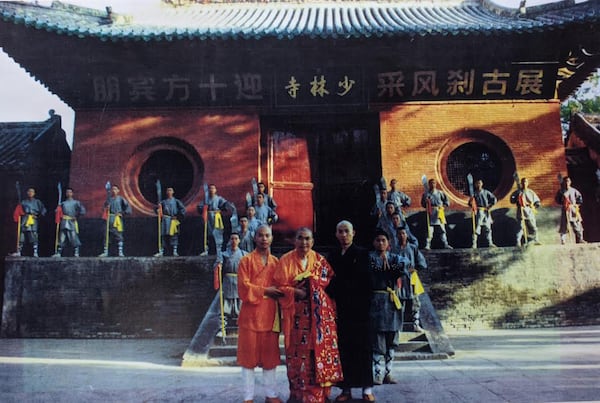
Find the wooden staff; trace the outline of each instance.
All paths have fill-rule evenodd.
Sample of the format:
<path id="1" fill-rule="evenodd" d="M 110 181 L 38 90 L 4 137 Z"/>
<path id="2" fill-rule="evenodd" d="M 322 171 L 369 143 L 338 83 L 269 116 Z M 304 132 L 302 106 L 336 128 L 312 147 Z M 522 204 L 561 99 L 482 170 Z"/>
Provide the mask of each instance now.
<path id="1" fill-rule="evenodd" d="M 58 252 L 59 239 L 60 223 L 62 219 L 62 209 L 61 205 L 62 199 L 62 187 L 61 182 L 58 182 L 57 188 L 58 194 L 58 203 L 55 218 L 56 225 L 55 244 L 55 249 L 54 253 L 57 254 Z"/>
<path id="2" fill-rule="evenodd" d="M 161 183 L 159 179 L 157 179 L 156 184 L 157 195 L 158 205 L 158 212 L 157 216 L 158 228 L 158 252 L 161 253 L 162 251 L 162 230 L 161 226 L 162 216 L 162 203 L 161 205 L 162 190 Z"/>

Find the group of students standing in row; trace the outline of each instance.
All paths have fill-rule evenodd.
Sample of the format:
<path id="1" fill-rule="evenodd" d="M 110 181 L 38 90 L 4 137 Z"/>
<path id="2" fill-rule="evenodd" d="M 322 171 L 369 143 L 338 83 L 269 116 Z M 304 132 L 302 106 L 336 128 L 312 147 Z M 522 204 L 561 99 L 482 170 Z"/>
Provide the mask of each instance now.
<path id="1" fill-rule="evenodd" d="M 390 181 L 390 191 L 383 185 L 371 213 L 378 218 L 378 227 L 386 231 L 391 238 L 396 240 L 396 227 L 406 227 L 411 244 L 418 246 L 418 241 L 410 231 L 403 209 L 411 205 L 411 197 L 396 189 L 397 180 Z M 237 220 L 235 206 L 217 193 L 216 184 L 206 186 L 204 199 L 198 204 L 197 209 L 204 221 L 204 245 L 200 255 L 208 254 L 209 248 L 219 252 L 223 248 L 224 224 L 220 211 L 229 210 Z M 81 244 L 77 219 L 85 215 L 86 211 L 82 203 L 74 198 L 73 189 L 68 187 L 65 192 L 66 199 L 57 206 L 55 217 L 57 228 L 54 257 L 60 257 L 66 245 L 73 247 L 73 256 L 79 256 Z M 167 249 L 174 256 L 178 256 L 180 224 L 186 213 L 185 205 L 174 196 L 175 190 L 171 186 L 165 190 L 167 198 L 160 200 L 155 209 L 160 219 L 159 245 L 156 257 L 164 256 Z M 29 188 L 25 199 L 20 202 L 15 209 L 13 217 L 17 225 L 17 249 L 13 256 L 20 256 L 24 245 L 31 244 L 33 257 L 39 256 L 38 221 L 47 211 L 42 201 L 36 198 L 34 188 Z M 517 206 L 516 218 L 520 225 L 516 237 L 516 246 L 530 243 L 539 244 L 536 217 L 537 210 L 540 206 L 540 198 L 529 186 L 529 179 L 517 180 L 517 190 L 511 194 L 510 201 Z M 438 188 L 435 178 L 426 182 L 420 205 L 426 210 L 427 234 L 425 249 L 430 249 L 434 238 L 438 238 L 443 248 L 452 248 L 447 239 L 445 210 L 450 204 L 446 194 Z M 120 188 L 115 184 L 106 189 L 108 193 L 103 215 L 106 225 L 103 237 L 103 252 L 98 256 L 107 258 L 111 242 L 117 245 L 117 256 L 124 256 L 123 217 L 132 211 L 129 202 L 120 195 Z M 569 236 L 574 235 L 575 242 L 583 244 L 583 222 L 579 207 L 583 202 L 581 193 L 571 185 L 571 178 L 564 177 L 554 199 L 562 208 L 559 231 L 561 244 L 566 243 Z M 247 215 L 232 224 L 232 228 L 240 227 L 246 242 L 251 242 L 252 235 L 261 223 L 273 224 L 278 221 L 277 205 L 267 192 L 264 183 L 258 182 L 253 196 L 247 195 L 246 205 Z M 472 211 L 472 247 L 477 248 L 479 235 L 485 235 L 488 246 L 495 247 L 492 237 L 492 221 L 491 209 L 497 202 L 496 196 L 484 187 L 481 179 L 474 181 L 474 188 L 468 201 Z"/>
<path id="2" fill-rule="evenodd" d="M 242 368 L 245 403 L 253 402 L 255 391 L 254 369 L 263 367 L 264 384 L 267 403 L 282 402 L 275 390 L 275 370 L 280 363 L 279 340 L 280 331 L 284 334 L 285 361 L 289 386 L 289 403 L 328 402 L 334 385 L 342 390 L 334 401 L 343 402 L 352 400 L 352 388 L 361 388 L 363 401 L 376 401 L 373 391 L 374 385 L 397 383 L 392 374 L 392 364 L 402 328 L 405 307 L 417 300 L 416 296 L 423 292 L 421 282 L 415 283 L 416 269 L 425 267 L 422 253 L 408 243 L 406 229 L 397 230 L 402 245 L 396 251 L 390 250 L 389 234 L 381 229 L 375 230 L 371 252 L 354 244 L 355 231 L 351 222 L 344 220 L 337 224 L 335 232 L 339 246 L 326 257 L 313 250 L 314 238 L 311 229 L 301 228 L 295 233 L 294 249 L 277 258 L 269 252 L 273 237 L 270 225 L 263 224 L 258 227 L 254 235 L 255 247 L 252 252 L 241 251 L 237 254 L 225 253 L 215 268 L 220 275 L 227 277 L 228 288 L 238 288 L 235 294 L 225 293 L 229 315 L 235 317 L 239 311 L 237 362 Z M 231 240 L 232 250 L 239 251 L 237 233 L 232 233 Z"/>
<path id="3" fill-rule="evenodd" d="M 529 186 L 529 179 L 523 178 L 517 181 L 517 189 L 510 196 L 510 202 L 517 207 L 516 217 L 520 228 L 516 234 L 516 245 L 539 244 L 536 218 L 537 210 L 540 206 L 540 198 Z M 425 184 L 425 190 L 421 199 L 421 206 L 426 210 L 427 234 L 425 249 L 430 249 L 434 238 L 438 239 L 443 248 L 453 249 L 447 238 L 445 209 L 450 205 L 448 196 L 438 188 L 436 179 L 431 179 Z M 583 202 L 581 193 L 571 185 L 571 178 L 561 176 L 561 185 L 555 196 L 556 203 L 562 206 L 559 230 L 561 244 L 565 244 L 569 236 L 574 235 L 575 243 L 584 243 L 583 234 L 583 220 L 579 209 Z M 390 182 L 390 190 L 383 186 L 377 190 L 379 195 L 371 211 L 378 219 L 377 227 L 387 231 L 390 236 L 394 236 L 394 229 L 400 226 L 408 227 L 403 210 L 411 205 L 411 197 L 396 189 L 397 181 L 393 178 Z M 492 235 L 492 218 L 491 209 L 497 202 L 497 198 L 491 191 L 484 189 L 482 179 L 476 179 L 467 204 L 471 207 L 472 229 L 472 248 L 478 248 L 478 238 L 483 235 L 489 247 L 496 247 Z M 409 233 L 409 240 L 418 247 L 418 239 Z"/>
<path id="4" fill-rule="evenodd" d="M 104 203 L 102 217 L 104 221 L 102 252 L 98 257 L 109 257 L 110 245 L 116 245 L 117 256 L 124 257 L 124 217 L 132 213 L 131 204 L 121 195 L 119 185 L 107 185 L 107 198 Z M 61 257 L 66 247 L 72 247 L 74 257 L 80 257 L 80 244 L 78 219 L 86 215 L 86 209 L 80 201 L 75 199 L 73 189 L 69 187 L 65 189 L 65 200 L 61 201 L 55 211 L 55 222 L 57 226 L 54 257 Z M 174 256 L 179 256 L 179 243 L 180 225 L 186 214 L 185 204 L 175 197 L 175 189 L 169 186 L 166 190 L 166 198 L 159 201 L 154 209 L 158 216 L 160 223 L 158 251 L 154 256 L 161 257 L 168 253 Z M 47 210 L 43 202 L 36 197 L 35 188 L 27 188 L 27 196 L 15 208 L 13 218 L 17 226 L 17 249 L 11 256 L 21 256 L 24 245 L 31 245 L 32 257 L 39 257 L 39 219 L 47 214 Z M 198 204 L 197 209 L 204 221 L 204 245 L 200 255 L 208 255 L 209 248 L 214 251 L 222 251 L 224 227 L 221 211 L 235 212 L 235 206 L 217 193 L 216 184 L 206 185 L 206 197 Z M 263 183 L 258 183 L 256 195 L 247 197 L 247 215 L 239 218 L 239 222 L 232 223 L 232 228 L 240 227 L 239 233 L 244 234 L 243 242 L 252 243 L 252 235 L 261 223 L 273 224 L 279 219 L 275 211 L 277 206 L 274 200 L 267 194 Z"/>

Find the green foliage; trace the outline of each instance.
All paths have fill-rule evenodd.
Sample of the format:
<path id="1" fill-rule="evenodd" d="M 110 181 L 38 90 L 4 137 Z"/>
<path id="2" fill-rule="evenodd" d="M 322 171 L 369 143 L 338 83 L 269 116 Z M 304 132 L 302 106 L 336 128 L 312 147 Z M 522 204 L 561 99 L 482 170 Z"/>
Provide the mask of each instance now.
<path id="1" fill-rule="evenodd" d="M 600 68 L 572 95 L 563 102 L 560 109 L 561 122 L 564 129 L 567 129 L 572 115 L 579 112 L 589 114 L 600 114 Z"/>

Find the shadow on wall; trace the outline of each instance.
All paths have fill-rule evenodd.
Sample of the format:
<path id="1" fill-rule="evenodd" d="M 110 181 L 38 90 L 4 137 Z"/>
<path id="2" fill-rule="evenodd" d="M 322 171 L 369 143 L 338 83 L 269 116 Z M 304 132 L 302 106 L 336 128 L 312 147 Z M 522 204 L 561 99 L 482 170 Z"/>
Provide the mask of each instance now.
<path id="1" fill-rule="evenodd" d="M 575 326 L 590 325 L 600 325 L 600 317 L 594 313 L 600 312 L 600 288 L 596 287 L 583 293 L 561 301 L 558 295 L 555 296 L 557 300 L 556 304 L 529 313 L 525 306 L 518 306 L 508 312 L 502 317 L 497 319 L 492 326 L 495 328 L 512 328 L 535 327 Z"/>
<path id="2" fill-rule="evenodd" d="M 498 247 L 516 246 L 516 235 L 519 229 L 519 222 L 516 221 L 516 209 L 502 208 L 492 210 L 493 223 L 492 228 L 494 242 Z M 455 248 L 471 248 L 473 227 L 470 211 L 449 211 L 446 216 L 448 224 L 446 228 L 449 244 Z M 542 208 L 538 210 L 537 219 L 539 240 L 544 244 L 559 244 L 558 227 L 560 209 L 554 208 Z M 426 215 L 423 211 L 415 213 L 408 217 L 408 222 L 412 232 L 418 239 L 421 247 L 425 246 L 427 233 Z M 479 236 L 479 246 L 486 246 L 484 236 Z M 435 243 L 435 238 L 431 248 L 440 248 L 443 246 Z"/>

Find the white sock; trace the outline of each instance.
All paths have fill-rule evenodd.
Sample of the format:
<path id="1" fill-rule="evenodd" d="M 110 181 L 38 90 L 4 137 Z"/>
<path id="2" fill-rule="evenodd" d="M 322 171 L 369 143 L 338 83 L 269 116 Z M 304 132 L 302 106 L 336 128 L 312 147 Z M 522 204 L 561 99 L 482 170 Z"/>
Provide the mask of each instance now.
<path id="1" fill-rule="evenodd" d="M 255 385 L 254 374 L 254 369 L 242 368 L 242 374 L 244 390 L 244 400 L 254 400 Z"/>
<path id="2" fill-rule="evenodd" d="M 373 392 L 373 391 L 372 387 L 366 387 L 364 388 L 363 389 L 363 393 L 364 395 L 368 394 L 372 394 Z"/>

